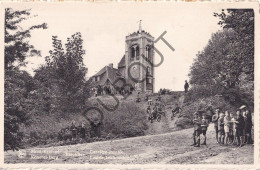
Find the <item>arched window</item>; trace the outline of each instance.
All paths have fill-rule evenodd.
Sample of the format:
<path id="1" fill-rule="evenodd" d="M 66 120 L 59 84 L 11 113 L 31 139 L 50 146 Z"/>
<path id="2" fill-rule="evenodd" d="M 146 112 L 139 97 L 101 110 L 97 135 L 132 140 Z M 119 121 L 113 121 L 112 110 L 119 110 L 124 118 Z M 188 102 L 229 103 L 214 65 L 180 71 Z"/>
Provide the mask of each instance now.
<path id="1" fill-rule="evenodd" d="M 150 47 L 148 49 L 148 60 L 151 61 L 152 55 L 152 51 Z"/>
<path id="2" fill-rule="evenodd" d="M 133 61 L 135 57 L 135 51 L 134 47 L 131 47 L 130 50 L 130 57 L 131 55 L 130 60 Z"/>
<path id="3" fill-rule="evenodd" d="M 147 66 L 147 74 L 150 74 L 151 72 L 150 68 L 151 67 Z"/>
<path id="4" fill-rule="evenodd" d="M 138 61 L 140 57 L 140 53 L 139 46 L 136 46 L 136 58 Z"/>
<path id="5" fill-rule="evenodd" d="M 146 48 L 145 54 L 146 60 L 148 57 L 148 47 L 149 49 L 148 45 Z"/>

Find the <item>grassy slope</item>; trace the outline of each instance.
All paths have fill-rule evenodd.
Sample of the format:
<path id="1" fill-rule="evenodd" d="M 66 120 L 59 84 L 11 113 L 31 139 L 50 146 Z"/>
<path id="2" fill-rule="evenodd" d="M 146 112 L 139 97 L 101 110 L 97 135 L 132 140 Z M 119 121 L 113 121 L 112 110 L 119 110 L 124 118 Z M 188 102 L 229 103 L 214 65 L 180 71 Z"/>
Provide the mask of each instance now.
<path id="1" fill-rule="evenodd" d="M 159 134 L 173 131 L 191 127 L 192 126 L 191 121 L 193 117 L 193 113 L 200 108 L 205 108 L 211 104 L 214 108 L 219 107 L 224 110 L 235 111 L 236 108 L 232 106 L 221 97 L 212 97 L 204 98 L 203 100 L 199 99 L 197 101 L 184 103 L 185 94 L 182 92 L 173 92 L 170 94 L 162 95 L 162 103 L 165 105 L 166 115 L 160 122 L 155 122 L 151 124 L 150 122 L 146 121 L 149 129 L 145 130 L 145 135 L 154 134 Z M 73 119 L 76 121 L 76 125 L 80 125 L 83 121 L 89 124 L 79 112 L 78 114 L 69 114 L 66 118 L 62 118 L 56 115 L 49 115 L 33 116 L 31 126 L 27 127 L 22 127 L 22 131 L 25 132 L 25 136 L 29 136 L 30 132 L 36 131 L 40 134 L 45 134 L 56 133 L 62 128 L 68 127 Z M 175 106 L 176 102 L 181 106 L 183 110 L 180 117 L 178 118 L 179 115 L 176 116 L 174 120 L 171 120 L 171 111 Z M 132 104 L 135 103 L 136 95 L 135 93 L 124 100 L 122 96 L 117 96 L 121 105 L 123 103 L 128 103 Z M 99 96 L 100 100 L 105 104 L 116 105 L 116 101 L 110 96 Z M 147 102 L 144 100 L 144 96 L 141 96 L 142 102 L 134 104 L 146 115 Z M 153 94 L 152 98 L 153 102 L 157 98 L 158 94 Z M 96 102 L 96 98 L 90 98 L 90 101 L 94 103 Z"/>

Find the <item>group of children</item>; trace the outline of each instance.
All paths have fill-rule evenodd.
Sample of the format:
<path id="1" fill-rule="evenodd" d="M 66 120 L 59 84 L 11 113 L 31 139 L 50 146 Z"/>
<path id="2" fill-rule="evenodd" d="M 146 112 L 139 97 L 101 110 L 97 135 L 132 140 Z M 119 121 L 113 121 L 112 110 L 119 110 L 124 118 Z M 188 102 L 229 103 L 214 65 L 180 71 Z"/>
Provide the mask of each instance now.
<path id="1" fill-rule="evenodd" d="M 242 105 L 236 112 L 237 113 L 230 113 L 226 110 L 224 115 L 218 108 L 215 113 L 212 117 L 212 120 L 206 119 L 206 115 L 202 115 L 202 119 L 196 111 L 193 122 L 194 124 L 194 132 L 193 136 L 194 144 L 193 142 L 192 146 L 199 147 L 200 145 L 200 135 L 202 134 L 204 138 L 204 143 L 203 141 L 202 145 L 206 145 L 206 136 L 207 128 L 211 120 L 214 124 L 214 125 L 216 133 L 216 139 L 218 144 L 223 145 L 230 145 L 228 144 L 236 145 L 241 147 L 245 144 L 252 144 L 253 142 L 251 132 L 253 124 L 252 123 L 252 117 L 249 111 L 246 106 Z"/>
<path id="2" fill-rule="evenodd" d="M 158 118 L 160 118 L 162 114 L 165 116 L 165 113 L 163 104 L 161 102 L 161 96 L 159 95 L 154 104 L 154 106 L 152 106 L 153 104 L 151 101 L 150 103 L 148 98 L 147 114 L 149 115 L 148 120 L 150 120 L 152 124 L 153 121 L 152 120 L 158 119 L 156 120 L 159 121 L 161 120 L 156 118 L 160 117 Z"/>

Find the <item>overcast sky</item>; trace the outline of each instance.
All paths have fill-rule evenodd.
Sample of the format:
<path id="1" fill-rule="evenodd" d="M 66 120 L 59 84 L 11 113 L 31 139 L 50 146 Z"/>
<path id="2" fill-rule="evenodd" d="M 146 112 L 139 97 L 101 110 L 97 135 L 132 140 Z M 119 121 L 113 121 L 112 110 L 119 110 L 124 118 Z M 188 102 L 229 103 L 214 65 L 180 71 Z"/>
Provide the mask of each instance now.
<path id="1" fill-rule="evenodd" d="M 72 4 L 65 3 L 57 5 L 49 4 L 35 4 L 33 5 L 29 4 L 12 7 L 16 9 L 32 8 L 32 14 L 37 14 L 39 17 L 32 18 L 24 22 L 24 27 L 33 24 L 39 24 L 45 21 L 48 25 L 48 30 L 39 30 L 33 31 L 30 41 L 34 46 L 42 52 L 42 57 L 30 58 L 26 69 L 31 73 L 42 64 L 44 63 L 44 58 L 52 48 L 51 41 L 52 35 L 57 35 L 65 44 L 66 38 L 77 32 L 81 32 L 84 42 L 83 46 L 86 51 L 84 58 L 84 62 L 88 70 L 87 77 L 90 77 L 106 65 L 113 63 L 115 68 L 125 52 L 125 38 L 128 34 L 138 30 L 138 21 L 142 19 L 142 28 L 156 38 L 166 31 L 165 39 L 174 47 L 175 51 L 171 51 L 169 47 L 161 41 L 154 45 L 164 55 L 164 62 L 160 66 L 155 68 L 155 90 L 162 88 L 168 88 L 172 90 L 183 90 L 184 81 L 188 79 L 189 69 L 197 53 L 205 47 L 212 34 L 221 29 L 217 23 L 219 19 L 213 16 L 213 12 L 220 12 L 223 7 L 221 4 L 213 4 L 205 3 L 200 5 L 186 4 L 181 3 L 177 4 L 134 3 L 70 3 Z M 155 57 L 155 63 L 159 62 L 160 58 L 157 54 Z"/>

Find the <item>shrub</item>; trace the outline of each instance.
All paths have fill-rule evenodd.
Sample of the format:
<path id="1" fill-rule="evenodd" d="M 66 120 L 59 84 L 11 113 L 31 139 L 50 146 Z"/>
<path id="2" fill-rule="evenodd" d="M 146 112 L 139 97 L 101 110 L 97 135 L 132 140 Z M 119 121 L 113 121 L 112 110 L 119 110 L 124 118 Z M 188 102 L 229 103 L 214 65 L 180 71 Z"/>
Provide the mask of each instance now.
<path id="1" fill-rule="evenodd" d="M 217 94 L 221 94 L 223 91 L 224 90 L 223 87 L 217 85 L 211 86 L 194 85 L 188 92 L 185 96 L 185 98 L 184 102 L 192 102 L 197 100 L 201 98 L 204 98 L 217 95 Z"/>
<path id="2" fill-rule="evenodd" d="M 118 136 L 131 137 L 144 135 L 145 130 L 147 130 L 148 126 L 146 123 L 146 116 L 145 112 L 135 105 L 135 103 L 131 102 L 122 102 L 116 111 L 112 112 L 107 112 L 105 113 L 104 124 L 104 130 L 106 134 L 112 133 L 114 135 Z"/>
<path id="3" fill-rule="evenodd" d="M 184 117 L 182 118 L 177 119 L 175 123 L 177 128 L 181 129 L 188 128 L 192 126 L 192 122 L 191 119 Z"/>

